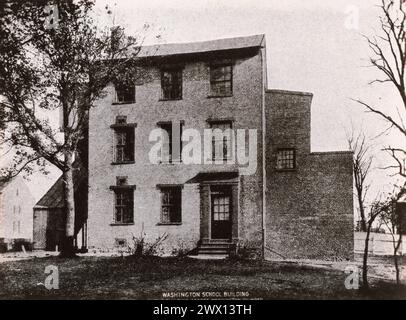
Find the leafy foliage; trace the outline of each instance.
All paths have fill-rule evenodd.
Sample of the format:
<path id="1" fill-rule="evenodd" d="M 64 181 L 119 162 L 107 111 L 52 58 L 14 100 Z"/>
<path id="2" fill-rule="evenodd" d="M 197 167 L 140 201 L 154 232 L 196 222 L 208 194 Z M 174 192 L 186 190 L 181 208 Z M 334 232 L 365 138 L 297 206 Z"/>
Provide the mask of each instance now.
<path id="1" fill-rule="evenodd" d="M 95 101 L 103 96 L 106 85 L 112 81 L 133 79 L 136 69 L 133 61 L 139 50 L 137 39 L 126 36 L 123 30 L 118 27 L 110 28 L 101 28 L 94 22 L 93 13 L 94 0 L 65 1 L 59 0 L 52 2 L 58 9 L 59 17 L 52 27 L 48 26 L 49 14 L 45 9 L 48 1 L 34 1 L 8 0 L 1 6 L 0 13 L 0 126 L 3 144 L 14 148 L 14 157 L 10 167 L 1 169 L 0 176 L 7 179 L 23 170 L 29 172 L 34 165 L 44 167 L 47 161 L 63 171 L 69 170 L 71 165 L 65 161 L 66 152 L 75 153 L 81 140 L 87 125 L 88 111 L 93 107 Z M 59 111 L 62 115 L 63 122 L 59 125 L 49 121 L 49 116 Z"/>

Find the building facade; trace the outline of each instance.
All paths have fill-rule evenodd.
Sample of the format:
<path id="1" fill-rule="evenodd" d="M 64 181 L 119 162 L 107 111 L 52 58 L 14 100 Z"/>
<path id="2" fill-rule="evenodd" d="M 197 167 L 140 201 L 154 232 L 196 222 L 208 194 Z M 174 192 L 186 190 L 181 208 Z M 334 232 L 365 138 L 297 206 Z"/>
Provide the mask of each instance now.
<path id="1" fill-rule="evenodd" d="M 116 81 L 106 88 L 106 94 L 89 113 L 89 174 L 87 244 L 89 249 L 113 250 L 133 246 L 133 241 L 142 237 L 149 243 L 166 234 L 167 238 L 163 243 L 164 252 L 170 254 L 181 248 L 187 250 L 195 249 L 202 254 L 247 249 L 254 253 L 289 258 L 319 257 L 332 258 L 351 258 L 353 251 L 353 222 L 351 153 L 310 153 L 310 116 L 311 94 L 267 90 L 265 40 L 263 35 L 187 44 L 177 44 L 143 48 L 139 54 L 140 70 L 131 84 Z M 213 134 L 215 129 L 223 135 Z"/>
<path id="2" fill-rule="evenodd" d="M 266 165 L 266 190 L 267 206 L 266 241 L 269 255 L 274 258 L 278 257 L 324 259 L 351 259 L 354 251 L 353 193 L 352 152 L 311 152 L 310 136 L 311 126 L 311 108 L 312 94 L 307 93 L 278 90 L 266 90 L 266 134 L 267 138 Z"/>
<path id="3" fill-rule="evenodd" d="M 25 183 L 23 178 L 17 176 L 9 181 L 1 184 L 0 187 L 0 237 L 4 242 L 9 244 L 9 248 L 11 248 L 15 240 L 18 240 L 26 242 L 32 242 L 33 236 L 33 221 L 32 208 L 35 204 L 35 200 L 26 184 Z"/>

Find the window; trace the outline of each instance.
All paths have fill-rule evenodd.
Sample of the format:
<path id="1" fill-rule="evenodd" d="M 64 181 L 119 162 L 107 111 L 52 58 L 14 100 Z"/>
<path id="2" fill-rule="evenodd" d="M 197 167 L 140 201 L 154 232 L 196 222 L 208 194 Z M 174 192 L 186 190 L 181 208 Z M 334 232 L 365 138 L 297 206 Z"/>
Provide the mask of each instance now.
<path id="1" fill-rule="evenodd" d="M 20 234 L 21 232 L 21 227 L 20 229 L 21 225 L 20 221 L 17 222 L 17 229 L 18 227 L 17 231 L 18 229 L 17 233 Z"/>
<path id="2" fill-rule="evenodd" d="M 231 96 L 233 91 L 232 84 L 232 65 L 222 65 L 218 66 L 210 66 L 210 80 L 211 96 Z"/>
<path id="3" fill-rule="evenodd" d="M 276 166 L 277 170 L 288 170 L 295 169 L 296 166 L 295 161 L 295 149 L 290 148 L 292 149 L 279 149 L 277 152 L 277 161 Z"/>
<path id="4" fill-rule="evenodd" d="M 113 163 L 134 163 L 134 143 L 135 135 L 134 130 L 135 124 L 127 124 L 127 118 L 124 116 L 116 116 L 116 124 L 111 126 L 114 130 L 114 156 Z"/>
<path id="5" fill-rule="evenodd" d="M 173 100 L 182 99 L 182 69 L 170 69 L 168 70 L 163 70 L 161 73 L 161 81 L 162 95 L 161 100 Z"/>
<path id="6" fill-rule="evenodd" d="M 127 240 L 125 239 L 120 238 L 116 238 L 115 241 L 115 246 L 118 247 L 127 247 Z"/>
<path id="7" fill-rule="evenodd" d="M 121 83 L 123 84 L 117 84 L 115 85 L 116 97 L 115 102 L 118 103 L 134 103 L 135 101 L 135 85 L 133 84 L 125 84 Z"/>
<path id="8" fill-rule="evenodd" d="M 213 219 L 216 221 L 229 221 L 230 219 L 230 196 L 228 195 L 219 195 L 217 194 L 211 197 L 213 197 Z"/>
<path id="9" fill-rule="evenodd" d="M 232 148 L 232 131 L 231 133 L 232 125 L 232 121 L 213 121 L 215 122 L 210 122 L 210 126 L 212 130 L 212 160 L 227 160 L 231 158 Z"/>
<path id="10" fill-rule="evenodd" d="M 127 117 L 125 116 L 117 116 L 116 119 L 116 124 L 120 124 L 122 125 L 127 123 Z"/>
<path id="11" fill-rule="evenodd" d="M 181 223 L 181 193 L 182 189 L 181 186 L 170 187 L 160 186 L 161 192 L 161 223 L 165 224 L 176 223 Z"/>
<path id="12" fill-rule="evenodd" d="M 114 224 L 132 224 L 134 221 L 134 195 L 135 185 L 127 185 L 127 177 L 116 177 L 116 185 L 110 187 L 110 189 L 114 191 Z"/>
<path id="13" fill-rule="evenodd" d="M 163 138 L 163 146 L 161 152 L 161 162 L 166 163 L 181 162 L 182 144 L 181 138 L 183 129 L 183 123 L 181 122 L 176 123 L 168 122 L 161 122 L 157 125 L 164 131 Z M 174 141 L 176 141 L 176 146 L 174 142 Z"/>
<path id="14" fill-rule="evenodd" d="M 134 130 L 131 128 L 121 128 L 115 130 L 115 162 L 117 163 L 134 162 Z"/>
<path id="15" fill-rule="evenodd" d="M 124 189 L 115 189 L 115 223 L 122 223 L 124 224 L 129 223 L 133 223 L 133 189 L 128 189 L 122 188 Z"/>

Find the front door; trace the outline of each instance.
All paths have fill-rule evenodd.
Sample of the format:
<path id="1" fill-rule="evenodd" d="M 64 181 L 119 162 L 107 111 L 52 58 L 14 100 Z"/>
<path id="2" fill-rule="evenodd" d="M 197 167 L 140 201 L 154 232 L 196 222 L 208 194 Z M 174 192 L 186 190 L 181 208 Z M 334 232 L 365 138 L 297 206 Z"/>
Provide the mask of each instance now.
<path id="1" fill-rule="evenodd" d="M 231 239 L 231 218 L 232 214 L 231 201 L 231 191 L 229 187 L 224 187 L 212 186 L 211 189 L 211 239 Z"/>

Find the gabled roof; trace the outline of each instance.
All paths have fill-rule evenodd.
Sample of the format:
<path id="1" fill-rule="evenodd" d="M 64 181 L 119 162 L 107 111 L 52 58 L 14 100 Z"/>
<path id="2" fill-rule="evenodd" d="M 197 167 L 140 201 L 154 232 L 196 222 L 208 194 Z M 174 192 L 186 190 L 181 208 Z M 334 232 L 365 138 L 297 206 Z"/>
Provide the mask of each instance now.
<path id="1" fill-rule="evenodd" d="M 63 176 L 61 176 L 51 187 L 45 194 L 36 204 L 34 208 L 64 208 L 63 185 Z M 74 169 L 73 173 L 74 187 L 75 192 L 86 177 L 86 173 L 84 168 L 78 168 Z"/>
<path id="2" fill-rule="evenodd" d="M 264 46 L 264 34 L 250 36 L 220 39 L 207 41 L 188 43 L 179 43 L 145 46 L 141 47 L 140 51 L 137 56 L 140 57 L 165 56 L 173 55 L 201 53 L 217 51 L 233 50 L 236 49 L 261 47 Z"/>
<path id="3" fill-rule="evenodd" d="M 63 203 L 63 185 L 62 176 L 58 178 L 58 179 L 54 184 L 37 203 L 34 207 L 35 208 L 43 207 L 54 208 L 62 208 L 64 204 Z"/>

